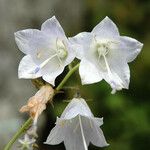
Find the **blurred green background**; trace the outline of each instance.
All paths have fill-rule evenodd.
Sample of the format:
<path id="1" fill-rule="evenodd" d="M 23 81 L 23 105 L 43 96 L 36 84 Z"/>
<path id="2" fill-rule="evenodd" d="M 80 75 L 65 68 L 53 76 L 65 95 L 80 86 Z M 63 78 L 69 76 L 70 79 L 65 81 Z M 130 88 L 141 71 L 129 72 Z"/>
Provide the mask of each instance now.
<path id="1" fill-rule="evenodd" d="M 97 148 L 91 145 L 90 145 L 89 150 L 98 150 L 102 149 L 109 150 L 146 150 L 150 149 L 150 99 L 149 101 L 150 93 L 150 29 L 150 0 L 0 0 L 0 90 L 0 150 L 4 146 L 16 131 L 27 118 L 28 116 L 18 112 L 19 108 L 26 103 L 27 99 L 33 95 L 36 90 L 31 84 L 30 80 L 19 80 L 17 77 L 17 69 L 19 62 L 23 55 L 17 48 L 14 39 L 13 33 L 19 30 L 30 28 L 40 28 L 40 25 L 47 19 L 55 15 L 65 30 L 67 36 L 73 36 L 82 31 L 89 31 L 106 16 L 108 16 L 115 22 L 119 29 L 121 34 L 135 38 L 144 44 L 143 50 L 134 62 L 130 63 L 131 75 L 130 89 L 117 92 L 114 96 L 110 94 L 111 90 L 108 84 L 103 81 L 94 85 L 81 86 L 78 72 L 72 76 L 66 86 L 79 86 L 82 97 L 86 99 L 95 116 L 100 117 L 104 117 L 104 124 L 102 128 L 106 138 L 110 146 L 106 148 Z M 38 130 L 39 136 L 38 141 L 40 150 L 63 150 L 64 148 L 63 144 L 56 146 L 49 146 L 42 144 L 45 140 L 55 122 L 56 116 L 60 116 L 62 112 L 67 104 L 64 100 L 72 98 L 76 91 L 66 89 L 64 94 L 60 94 L 55 97 L 54 108 L 52 106 L 48 106 L 46 111 L 40 117 L 38 125 Z M 64 72 L 63 75 L 59 76 L 56 81 L 57 85 L 66 72 Z M 16 150 L 18 147 L 18 143 L 16 143 L 13 149 Z"/>

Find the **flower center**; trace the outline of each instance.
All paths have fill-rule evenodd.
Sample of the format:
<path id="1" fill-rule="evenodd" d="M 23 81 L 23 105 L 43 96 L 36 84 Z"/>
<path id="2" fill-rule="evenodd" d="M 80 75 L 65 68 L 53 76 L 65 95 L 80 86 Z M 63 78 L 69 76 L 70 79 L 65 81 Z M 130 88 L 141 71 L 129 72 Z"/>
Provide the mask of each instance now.
<path id="1" fill-rule="evenodd" d="M 63 41 L 62 41 L 58 39 L 56 41 L 56 46 L 57 50 L 56 51 L 57 55 L 60 59 L 64 59 L 63 58 L 67 57 L 68 53 L 67 52 L 66 47 Z"/>
<path id="2" fill-rule="evenodd" d="M 107 72 L 110 80 L 110 84 L 113 90 L 112 93 L 115 93 L 116 89 L 116 85 L 113 78 L 113 74 L 112 73 L 108 62 L 108 58 L 106 57 L 109 52 L 110 51 L 112 42 L 111 41 L 109 42 L 110 41 L 103 43 L 99 44 L 99 42 L 96 46 L 98 55 L 98 60 L 99 64 L 102 68 L 106 69 Z"/>
<path id="3" fill-rule="evenodd" d="M 54 58 L 57 57 L 59 61 L 59 65 L 62 65 L 63 64 L 63 60 L 67 57 L 68 54 L 67 49 L 63 41 L 57 38 L 56 41 L 56 50 L 54 50 L 56 53 L 52 55 L 44 61 L 38 66 L 34 69 L 35 70 L 31 72 L 34 73 L 38 73 L 40 69 L 41 69 L 47 64 Z M 39 54 L 37 57 L 40 56 Z"/>
<path id="4" fill-rule="evenodd" d="M 110 44 L 111 43 L 107 42 L 103 41 L 105 42 L 99 42 L 97 43 L 96 41 L 96 54 L 98 54 L 98 62 L 102 69 L 105 69 L 103 70 L 107 69 L 107 70 L 110 74 L 110 69 L 107 61 L 107 57 L 106 57 L 108 54 L 110 50 Z"/>
<path id="5" fill-rule="evenodd" d="M 107 55 L 107 54 L 109 51 L 109 47 L 107 43 L 103 43 L 101 44 L 97 44 L 96 48 L 97 46 L 97 50 L 99 57 L 105 55 L 103 56 Z"/>
<path id="6" fill-rule="evenodd" d="M 110 50 L 113 49 L 113 45 L 111 44 L 118 44 L 114 41 L 105 41 L 97 42 L 95 39 L 96 43 L 96 51 L 98 54 L 98 62 L 101 67 L 102 68 L 106 70 L 108 74 L 110 82 L 110 84 L 112 88 L 113 89 L 111 93 L 112 93 L 112 94 L 116 92 L 116 90 L 118 90 L 122 89 L 123 85 L 122 81 L 118 75 L 117 74 L 115 75 L 118 79 L 118 80 L 117 84 L 115 80 L 114 82 L 114 76 L 110 68 L 110 66 L 108 60 L 108 56 L 107 56 Z M 110 58 L 110 53 L 109 56 Z"/>

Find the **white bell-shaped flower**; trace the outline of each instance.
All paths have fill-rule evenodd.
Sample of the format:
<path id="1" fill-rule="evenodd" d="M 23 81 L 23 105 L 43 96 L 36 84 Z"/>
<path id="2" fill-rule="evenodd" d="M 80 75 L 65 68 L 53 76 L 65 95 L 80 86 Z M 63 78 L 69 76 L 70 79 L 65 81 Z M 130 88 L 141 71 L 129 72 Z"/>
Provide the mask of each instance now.
<path id="1" fill-rule="evenodd" d="M 92 113 L 84 99 L 80 98 L 74 98 L 68 105 L 62 114 L 60 118 L 57 118 L 56 125 L 52 130 L 45 143 L 47 144 L 54 145 L 59 144 L 63 141 L 66 148 L 66 150 L 88 150 L 88 147 L 90 142 L 94 145 L 100 147 L 108 146 L 109 145 L 106 141 L 102 131 L 99 126 L 101 126 L 103 123 L 103 118 L 95 118 Z"/>
<path id="2" fill-rule="evenodd" d="M 28 29 L 16 32 L 15 35 L 15 39 L 18 46 L 21 51 L 27 55 L 21 60 L 18 71 L 18 73 L 19 78 L 24 78 L 31 79 L 41 77 L 46 81 L 53 85 L 55 84 L 55 78 L 62 73 L 66 65 L 67 65 L 72 62 L 75 57 L 75 53 L 72 49 L 71 45 L 66 36 L 61 26 L 55 16 L 42 23 L 41 30 L 33 29 Z"/>
<path id="3" fill-rule="evenodd" d="M 130 71 L 128 66 L 128 62 L 130 62 L 134 60 L 141 50 L 143 45 L 143 44 L 136 40 L 132 38 L 124 36 L 120 36 L 119 33 L 117 26 L 113 23 L 114 22 L 107 17 L 106 17 L 91 31 L 93 32 L 86 32 L 80 33 L 74 37 L 70 38 L 70 40 L 74 46 L 77 52 L 77 57 L 82 60 L 81 61 L 79 71 L 81 78 L 82 84 L 89 84 L 98 82 L 102 80 L 103 79 L 109 83 L 112 89 L 112 93 L 116 93 L 116 90 L 120 90 L 123 88 L 128 89 L 130 77 Z"/>

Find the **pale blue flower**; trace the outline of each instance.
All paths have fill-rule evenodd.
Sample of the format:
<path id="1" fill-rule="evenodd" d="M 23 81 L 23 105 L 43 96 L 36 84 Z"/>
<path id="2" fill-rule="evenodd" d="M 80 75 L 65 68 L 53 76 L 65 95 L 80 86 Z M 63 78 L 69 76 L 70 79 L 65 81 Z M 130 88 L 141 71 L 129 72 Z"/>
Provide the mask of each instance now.
<path id="1" fill-rule="evenodd" d="M 108 146 L 108 144 L 106 141 L 102 131 L 100 128 L 100 127 L 103 123 L 103 118 L 95 118 L 92 113 L 85 101 L 84 99 L 80 98 L 74 98 L 68 105 L 62 114 L 60 118 L 57 118 L 56 125 L 52 130 L 45 143 L 47 144 L 54 145 L 59 144 L 63 141 L 66 148 L 66 150 L 87 150 L 90 143 L 90 142 L 94 145 L 100 147 Z"/>
<path id="2" fill-rule="evenodd" d="M 98 82 L 102 80 L 103 79 L 110 84 L 110 85 L 112 89 L 112 93 L 116 93 L 116 90 L 120 90 L 123 88 L 128 89 L 129 85 L 130 76 L 130 72 L 129 68 L 128 63 L 134 60 L 141 50 L 143 45 L 143 44 L 136 40 L 132 38 L 124 36 L 120 36 L 117 26 L 114 24 L 112 20 L 107 17 L 106 17 L 91 31 L 93 32 L 83 32 L 70 39 L 76 50 L 77 54 L 77 58 L 81 59 L 81 61 L 79 71 L 81 78 L 82 84 L 90 84 Z"/>
<path id="3" fill-rule="evenodd" d="M 16 32 L 15 35 L 15 39 L 18 46 L 21 51 L 27 55 L 21 60 L 18 71 L 18 74 L 19 78 L 23 78 L 30 79 L 41 77 L 46 81 L 53 85 L 55 84 L 55 80 L 57 76 L 61 74 L 66 66 L 72 62 L 75 57 L 75 54 L 72 48 L 70 43 L 67 38 L 61 26 L 58 21 L 55 17 L 52 17 L 44 22 L 41 27 L 41 30 L 33 29 L 28 29 Z"/>

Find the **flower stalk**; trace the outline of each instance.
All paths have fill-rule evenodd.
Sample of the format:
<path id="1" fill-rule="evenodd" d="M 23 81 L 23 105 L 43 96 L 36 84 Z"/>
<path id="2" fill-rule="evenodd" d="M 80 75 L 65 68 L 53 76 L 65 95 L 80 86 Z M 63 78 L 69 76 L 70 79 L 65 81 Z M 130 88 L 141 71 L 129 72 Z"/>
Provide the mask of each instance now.
<path id="1" fill-rule="evenodd" d="M 80 64 L 79 63 L 71 69 L 60 83 L 57 87 L 56 90 L 56 91 L 60 91 L 58 90 L 62 89 L 63 86 L 73 73 L 78 69 Z"/>
<path id="2" fill-rule="evenodd" d="M 22 126 L 16 133 L 5 147 L 4 150 L 10 150 L 10 149 L 16 140 L 27 130 L 28 130 L 28 129 L 32 124 L 33 121 L 32 118 L 29 118 Z"/>

